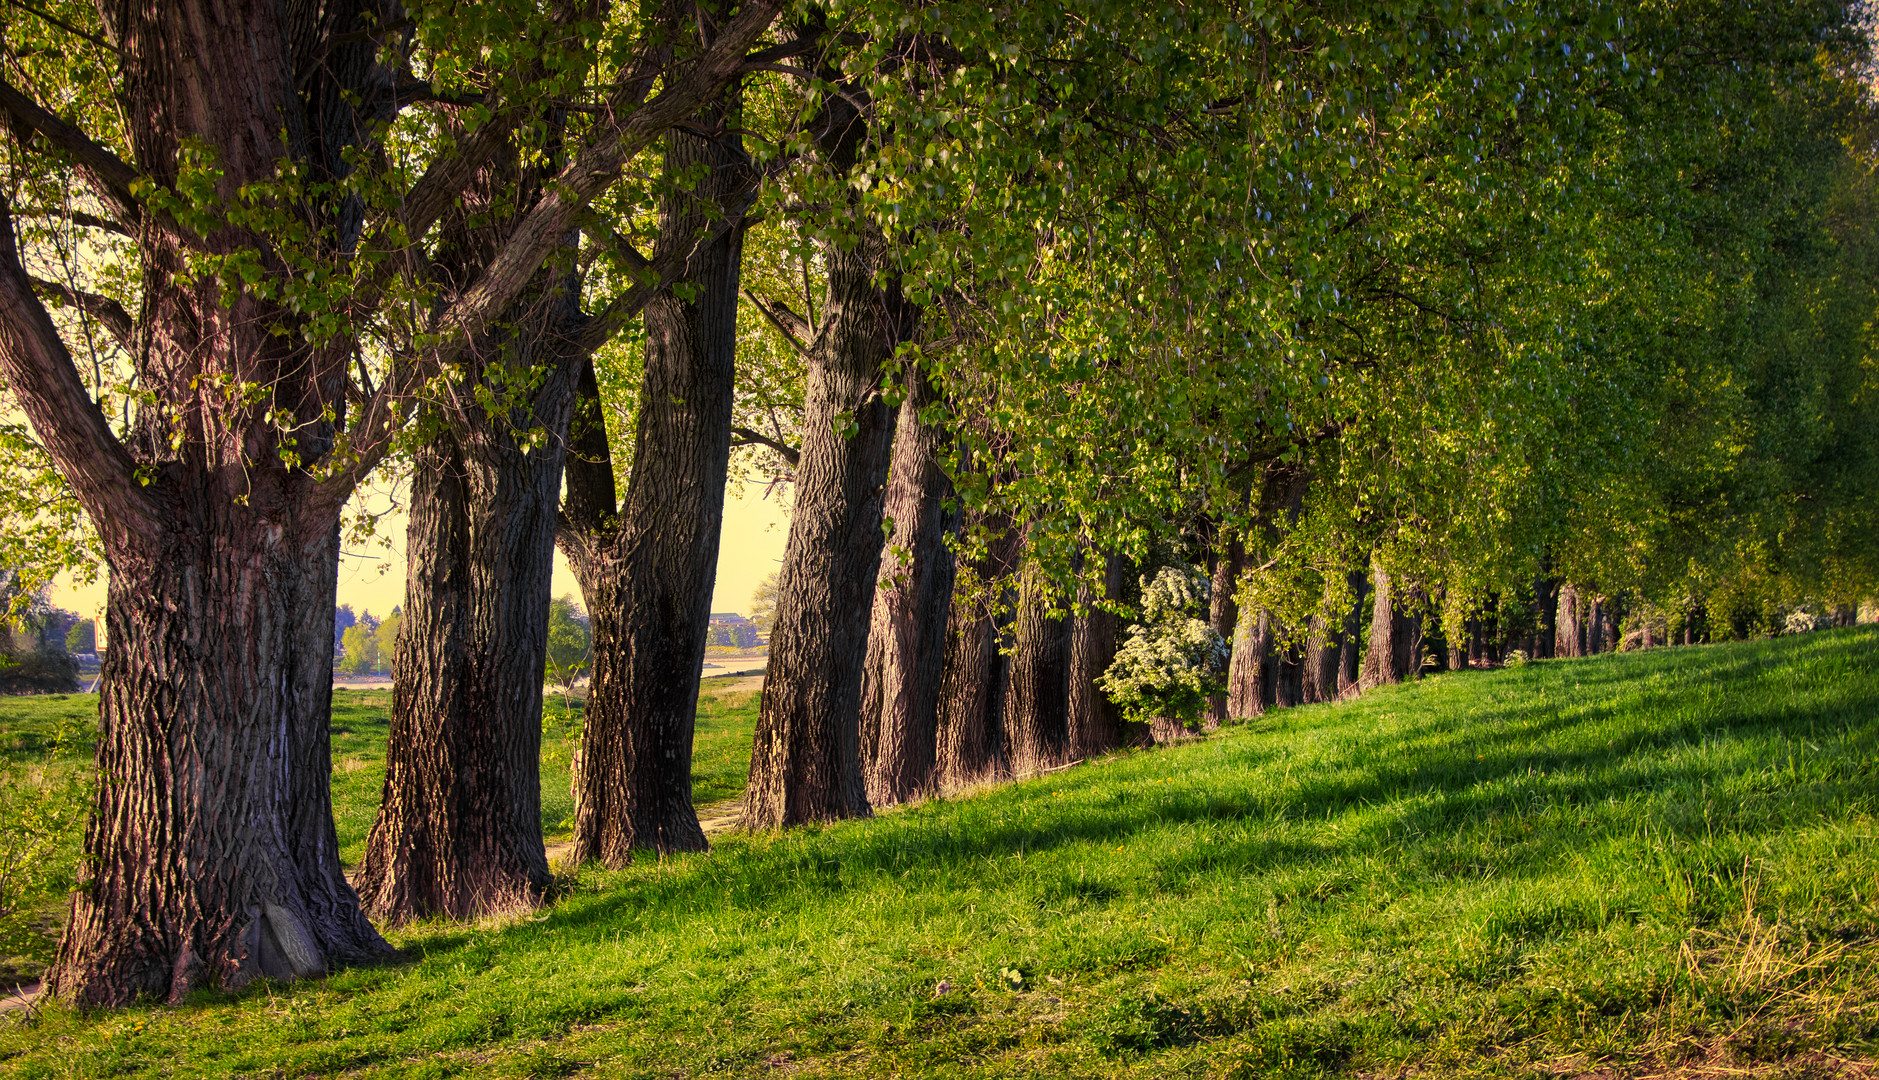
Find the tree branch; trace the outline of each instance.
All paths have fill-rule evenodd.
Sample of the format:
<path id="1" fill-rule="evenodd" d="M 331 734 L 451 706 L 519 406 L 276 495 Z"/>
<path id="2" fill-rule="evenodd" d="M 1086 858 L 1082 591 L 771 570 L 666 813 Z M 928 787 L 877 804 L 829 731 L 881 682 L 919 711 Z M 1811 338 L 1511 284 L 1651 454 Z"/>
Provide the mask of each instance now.
<path id="1" fill-rule="evenodd" d="M 138 175 L 131 166 L 92 139 L 76 127 L 65 122 L 44 108 L 5 79 L 0 76 L 0 108 L 16 122 L 30 129 L 70 154 L 77 169 L 108 208 L 126 222 L 134 222 L 140 217 L 140 206 L 131 192 L 131 185 Z"/>
<path id="2" fill-rule="evenodd" d="M 77 308 L 99 321 L 122 348 L 131 351 L 134 332 L 134 323 L 128 311 L 115 299 L 98 294 L 76 289 L 58 282 L 30 277 L 31 286 L 41 295 L 57 298 L 61 304 Z"/>
<path id="3" fill-rule="evenodd" d="M 121 222 L 80 211 L 69 210 L 62 207 L 21 207 L 14 210 L 16 217 L 49 218 L 63 218 L 78 226 L 112 232 L 130 238 L 134 238 L 134 232 Z"/>
<path id="4" fill-rule="evenodd" d="M 157 524 L 144 487 L 136 481 L 136 464 L 82 383 L 65 344 L 36 294 L 21 262 L 9 202 L 0 195 L 0 368 L 45 448 L 96 521 L 114 521 L 134 535 L 155 532 Z"/>
<path id="5" fill-rule="evenodd" d="M 424 359 L 388 376 L 359 415 L 352 444 L 355 462 L 326 481 L 330 496 L 341 498 L 385 455 L 396 432 L 396 407 L 437 371 L 453 366 L 525 287 L 537 269 L 579 224 L 589 202 L 613 183 L 629 160 L 675 124 L 685 120 L 736 78 L 746 50 L 772 23 L 785 0 L 750 0 L 689 69 L 646 101 L 655 74 L 666 67 L 661 51 L 650 49 L 618 76 L 608 102 L 616 122 L 600 124 L 592 141 L 544 187 L 546 194 L 523 218 L 474 283 L 431 322 L 441 340 Z M 439 210 L 459 189 L 439 190 Z M 407 244 L 418 234 L 407 231 Z"/>
<path id="6" fill-rule="evenodd" d="M 807 356 L 809 352 L 808 340 L 813 339 L 815 331 L 806 318 L 795 313 L 782 303 L 766 300 L 746 288 L 742 293 L 788 341 L 799 354 Z"/>
<path id="7" fill-rule="evenodd" d="M 734 442 L 732 446 L 745 445 L 761 445 L 769 448 L 782 457 L 791 468 L 797 468 L 801 450 L 792 447 L 779 439 L 773 438 L 754 429 L 734 425 L 731 429 L 733 435 L 740 441 Z"/>

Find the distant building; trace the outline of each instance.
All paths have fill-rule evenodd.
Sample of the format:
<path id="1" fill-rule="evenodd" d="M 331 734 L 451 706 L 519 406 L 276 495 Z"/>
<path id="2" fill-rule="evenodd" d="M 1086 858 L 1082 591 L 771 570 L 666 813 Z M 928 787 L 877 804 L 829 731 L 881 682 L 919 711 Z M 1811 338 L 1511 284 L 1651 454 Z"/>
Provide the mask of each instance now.
<path id="1" fill-rule="evenodd" d="M 753 621 L 737 613 L 711 613 L 707 643 L 713 647 L 748 649 L 757 647 L 765 642 Z"/>

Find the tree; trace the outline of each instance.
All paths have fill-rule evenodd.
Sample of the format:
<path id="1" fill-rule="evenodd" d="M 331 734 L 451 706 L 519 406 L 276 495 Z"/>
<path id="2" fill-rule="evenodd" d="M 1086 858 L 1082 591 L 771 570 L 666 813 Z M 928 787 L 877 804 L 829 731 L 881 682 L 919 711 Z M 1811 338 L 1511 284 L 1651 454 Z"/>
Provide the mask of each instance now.
<path id="1" fill-rule="evenodd" d="M 780 571 L 771 571 L 758 583 L 750 599 L 750 611 L 748 617 L 761 634 L 768 635 L 774 622 L 776 601 Z"/>
<path id="2" fill-rule="evenodd" d="M 340 671 L 349 675 L 363 675 L 377 672 L 381 666 L 378 636 L 374 627 L 361 622 L 347 628 L 342 635 L 342 656 L 338 666 Z"/>
<path id="3" fill-rule="evenodd" d="M 610 441 L 593 364 L 584 371 L 572 431 L 568 483 L 557 535 L 593 617 L 595 661 L 584 715 L 574 843 L 577 857 L 622 867 L 637 847 L 666 852 L 708 849 L 691 797 L 692 734 L 720 538 L 736 384 L 737 312 L 745 217 L 756 180 L 742 144 L 739 92 L 733 87 L 698 117 L 704 128 L 669 133 L 664 150 L 657 251 L 685 263 L 684 283 L 661 291 L 646 305 L 644 366 L 624 499 L 618 493 Z"/>
<path id="4" fill-rule="evenodd" d="M 752 0 L 724 24 L 712 51 L 676 60 L 662 32 L 620 42 L 612 78 L 588 95 L 558 82 L 528 33 L 508 35 L 504 82 L 472 106 L 491 120 L 451 146 L 408 109 L 416 97 L 450 96 L 457 55 L 478 53 L 500 31 L 580 13 L 571 7 L 537 19 L 531 5 L 494 5 L 475 21 L 423 15 L 424 26 L 370 0 L 265 5 L 246 0 L 204 1 L 117 9 L 83 28 L 117 63 L 69 63 L 71 38 L 30 56 L 14 54 L 44 84 L 73 90 L 85 131 L 8 82 L 0 88 L 15 160 L 31 162 L 34 196 L 72 180 L 85 188 L 86 220 L 136 268 L 137 303 L 114 307 L 94 290 L 75 296 L 118 332 L 143 401 L 122 431 L 105 415 L 27 268 L 12 206 L 0 207 L 0 372 L 99 533 L 111 578 L 99 769 L 126 782 L 99 787 L 81 889 L 48 985 L 77 1004 L 117 1004 L 146 993 L 175 999 L 204 982 L 237 987 L 257 975 L 308 975 L 386 952 L 337 864 L 328 785 L 327 701 L 340 509 L 355 483 L 391 449 L 413 390 L 453 363 L 498 320 L 625 162 L 735 77 L 781 0 Z M 532 95 L 565 91 L 595 106 L 549 197 L 531 209 L 469 287 L 447 305 L 405 270 L 427 265 L 430 227 L 532 111 Z M 421 65 L 443 82 L 414 95 L 410 53 L 438 47 Z M 599 21 L 570 19 L 555 46 L 603 31 Z M 186 755 L 200 782 L 156 792 Z M 369 329 L 391 348 L 364 348 Z M 100 80 L 121 75 L 121 94 Z"/>
<path id="5" fill-rule="evenodd" d="M 77 618 L 72 623 L 65 637 L 65 648 L 70 653 L 93 653 L 97 652 L 96 639 L 96 625 L 94 620 L 86 618 Z"/>
<path id="6" fill-rule="evenodd" d="M 336 608 L 334 620 L 335 625 L 334 650 L 336 654 L 343 652 L 344 646 L 343 636 L 345 631 L 357 623 L 357 617 L 350 604 L 341 604 Z"/>

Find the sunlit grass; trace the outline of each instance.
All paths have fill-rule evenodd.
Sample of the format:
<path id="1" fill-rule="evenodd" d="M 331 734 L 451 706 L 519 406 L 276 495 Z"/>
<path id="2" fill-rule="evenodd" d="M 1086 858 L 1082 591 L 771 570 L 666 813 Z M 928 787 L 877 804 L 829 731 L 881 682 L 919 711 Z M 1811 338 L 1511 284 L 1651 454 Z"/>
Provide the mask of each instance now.
<path id="1" fill-rule="evenodd" d="M 1290 710 L 1196 743 L 1132 754 L 965 798 L 777 836 L 721 835 L 711 855 L 646 860 L 618 873 L 585 868 L 564 901 L 532 918 L 485 926 L 421 924 L 398 932 L 403 960 L 322 980 L 91 1017 L 50 1009 L 32 1026 L 0 1027 L 0 1068 L 19 1075 L 690 1076 L 1065 1076 L 1536 1076 L 1597 1070 L 1641 1076 L 1690 1064 L 1757 1075 L 1879 1057 L 1879 631 L 1865 627 L 1773 641 L 1536 664 L 1507 672 L 1450 674 L 1339 705 Z"/>

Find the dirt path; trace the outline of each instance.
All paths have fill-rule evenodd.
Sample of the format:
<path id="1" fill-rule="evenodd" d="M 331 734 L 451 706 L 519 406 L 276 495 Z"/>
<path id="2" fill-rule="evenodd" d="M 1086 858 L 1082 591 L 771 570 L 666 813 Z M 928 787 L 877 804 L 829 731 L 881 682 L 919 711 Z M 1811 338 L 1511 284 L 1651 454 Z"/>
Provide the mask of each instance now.
<path id="1" fill-rule="evenodd" d="M 42 991 L 42 983 L 36 981 L 17 985 L 9 994 L 0 999 L 0 1014 L 32 1009 Z"/>

